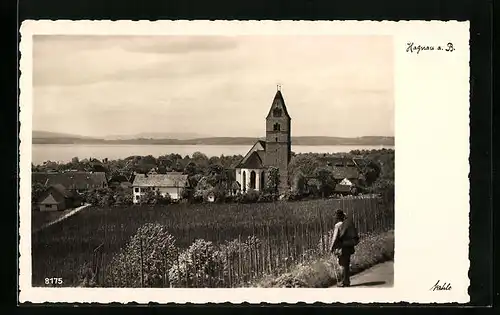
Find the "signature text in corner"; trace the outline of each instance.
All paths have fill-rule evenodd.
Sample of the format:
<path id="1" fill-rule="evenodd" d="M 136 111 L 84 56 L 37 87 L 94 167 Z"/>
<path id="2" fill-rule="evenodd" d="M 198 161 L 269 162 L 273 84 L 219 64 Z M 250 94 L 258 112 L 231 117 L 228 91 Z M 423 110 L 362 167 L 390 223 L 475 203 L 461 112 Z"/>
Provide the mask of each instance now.
<path id="1" fill-rule="evenodd" d="M 448 291 L 452 289 L 451 283 L 443 282 L 442 284 L 439 279 L 430 289 L 432 291 Z"/>

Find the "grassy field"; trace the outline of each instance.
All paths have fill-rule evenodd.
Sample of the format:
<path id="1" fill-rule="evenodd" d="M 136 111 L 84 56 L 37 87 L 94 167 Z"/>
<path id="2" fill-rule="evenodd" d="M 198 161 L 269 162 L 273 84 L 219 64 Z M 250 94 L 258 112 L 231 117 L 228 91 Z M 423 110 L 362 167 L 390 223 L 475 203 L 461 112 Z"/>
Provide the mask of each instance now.
<path id="1" fill-rule="evenodd" d="M 53 222 L 74 210 L 72 209 L 68 209 L 70 210 L 56 211 L 45 211 L 47 212 L 33 211 L 32 214 L 32 231 L 35 231 L 47 224 Z"/>
<path id="2" fill-rule="evenodd" d="M 320 240 L 335 224 L 334 215 L 335 209 L 342 208 L 352 215 L 353 219 L 361 233 L 387 230 L 393 227 L 393 210 L 382 207 L 377 199 L 369 198 L 360 199 L 322 200 L 252 204 L 183 204 L 163 206 L 138 206 L 105 208 L 91 207 L 63 221 L 33 235 L 32 251 L 33 267 L 32 278 L 34 286 L 43 285 L 44 277 L 62 277 L 66 286 L 78 285 L 78 276 L 77 272 L 82 265 L 90 262 L 94 256 L 94 252 L 98 247 L 102 255 L 102 264 L 106 265 L 116 253 L 120 251 L 143 224 L 152 222 L 163 224 L 175 238 L 177 248 L 187 248 L 197 239 L 203 239 L 218 244 L 237 239 L 244 239 L 253 235 L 265 241 L 267 247 L 262 250 L 262 259 L 257 264 L 246 266 L 238 262 L 238 269 L 256 267 L 261 269 L 269 267 L 269 272 L 281 272 L 281 267 L 287 270 L 289 261 L 297 261 L 289 258 L 300 257 L 309 250 L 317 248 Z M 281 261 L 287 262 L 282 266 Z"/>

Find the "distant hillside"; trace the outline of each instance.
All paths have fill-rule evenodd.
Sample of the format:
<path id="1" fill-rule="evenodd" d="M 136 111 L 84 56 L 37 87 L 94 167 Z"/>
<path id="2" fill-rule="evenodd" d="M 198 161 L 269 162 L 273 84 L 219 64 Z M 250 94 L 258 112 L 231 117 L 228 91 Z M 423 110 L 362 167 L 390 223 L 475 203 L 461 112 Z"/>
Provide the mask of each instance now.
<path id="1" fill-rule="evenodd" d="M 137 134 L 129 135 L 110 135 L 103 138 L 106 140 L 119 140 L 142 139 L 171 139 L 184 140 L 202 138 L 207 138 L 211 136 L 196 133 L 192 133 L 184 132 L 186 133 L 178 132 L 145 132 Z"/>
<path id="2" fill-rule="evenodd" d="M 76 135 L 34 131 L 33 134 L 33 144 L 123 144 L 146 145 L 253 145 L 258 138 L 252 137 L 207 137 L 190 139 L 153 138 L 117 139 L 100 139 L 80 136 Z M 328 137 L 320 136 L 301 136 L 297 137 L 292 137 L 292 144 L 295 145 L 388 145 L 394 145 L 394 137 L 386 137 L 370 136 L 354 138 Z"/>
<path id="3" fill-rule="evenodd" d="M 93 138 L 89 137 L 78 135 L 62 133 L 43 131 L 33 130 L 32 133 L 32 138 L 35 139 L 35 138 L 40 139 L 50 139 L 65 138 L 70 139 L 68 138 L 79 139 L 91 139 Z"/>

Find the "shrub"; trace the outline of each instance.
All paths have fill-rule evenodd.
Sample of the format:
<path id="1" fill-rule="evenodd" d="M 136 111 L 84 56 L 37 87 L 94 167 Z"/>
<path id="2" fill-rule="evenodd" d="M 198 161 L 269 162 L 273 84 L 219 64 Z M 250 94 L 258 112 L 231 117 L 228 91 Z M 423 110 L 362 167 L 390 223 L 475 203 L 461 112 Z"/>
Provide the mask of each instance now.
<path id="1" fill-rule="evenodd" d="M 82 265 L 78 271 L 78 273 L 79 285 L 83 287 L 94 287 L 97 285 L 96 278 L 96 274 L 93 269 L 90 263 L 86 263 Z"/>
<path id="2" fill-rule="evenodd" d="M 257 202 L 271 202 L 277 200 L 277 196 L 274 194 L 267 193 L 263 193 L 261 194 L 260 194 L 258 199 Z"/>
<path id="3" fill-rule="evenodd" d="M 168 284 L 168 269 L 172 266 L 176 256 L 175 240 L 173 236 L 169 234 L 165 227 L 158 223 L 147 223 L 140 227 L 127 245 L 112 260 L 108 270 L 106 282 L 114 286 L 123 287 L 140 287 L 142 284 L 146 287 L 162 287 Z M 143 278 L 141 284 L 141 276 Z"/>
<path id="4" fill-rule="evenodd" d="M 220 256 L 212 242 L 201 239 L 196 239 L 192 245 L 180 254 L 169 271 L 170 283 L 175 286 L 188 287 L 200 287 L 200 281 L 202 286 L 216 286 L 219 282 L 216 276 L 216 271 L 221 269 L 221 265 Z"/>
<path id="5" fill-rule="evenodd" d="M 290 190 L 286 192 L 285 193 L 283 199 L 289 201 L 297 201 L 303 199 L 304 196 L 303 195 L 300 191 L 294 190 Z"/>
<path id="6" fill-rule="evenodd" d="M 254 203 L 258 201 L 261 194 L 260 192 L 252 189 L 249 189 L 247 192 L 242 195 L 240 202 L 245 203 Z"/>

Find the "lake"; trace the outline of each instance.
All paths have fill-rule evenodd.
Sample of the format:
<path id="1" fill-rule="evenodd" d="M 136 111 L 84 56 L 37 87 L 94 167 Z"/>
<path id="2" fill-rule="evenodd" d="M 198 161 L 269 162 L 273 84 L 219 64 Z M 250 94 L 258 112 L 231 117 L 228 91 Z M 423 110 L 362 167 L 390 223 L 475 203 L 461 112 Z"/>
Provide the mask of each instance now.
<path id="1" fill-rule="evenodd" d="M 32 163 L 36 164 L 40 164 L 47 160 L 53 161 L 68 162 L 74 157 L 81 159 L 93 157 L 102 160 L 103 158 L 114 159 L 122 159 L 134 155 L 141 155 L 139 156 L 151 155 L 155 157 L 162 155 L 173 153 L 180 154 L 181 156 L 190 155 L 197 151 L 204 153 L 209 157 L 213 156 L 246 154 L 251 147 L 250 145 L 148 145 L 96 144 L 32 144 Z M 314 146 L 294 145 L 291 150 L 296 153 L 306 153 L 310 152 L 321 153 L 331 153 L 348 152 L 355 149 L 366 150 L 388 148 L 395 148 L 392 146 L 346 145 Z"/>

